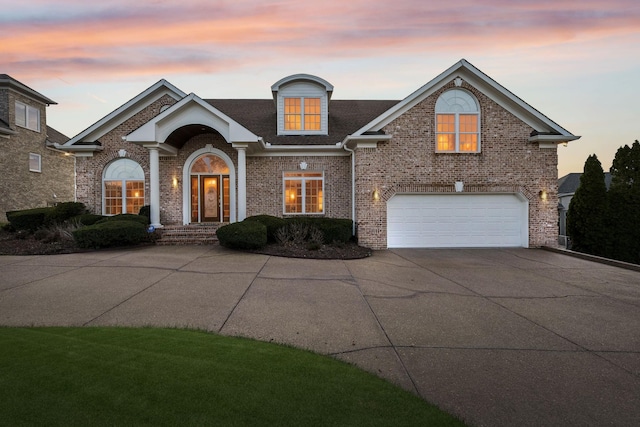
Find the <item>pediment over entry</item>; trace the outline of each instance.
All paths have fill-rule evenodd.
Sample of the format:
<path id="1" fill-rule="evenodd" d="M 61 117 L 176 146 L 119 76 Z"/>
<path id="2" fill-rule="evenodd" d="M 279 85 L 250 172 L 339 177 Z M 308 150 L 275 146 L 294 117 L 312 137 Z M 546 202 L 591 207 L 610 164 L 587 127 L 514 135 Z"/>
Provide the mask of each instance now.
<path id="1" fill-rule="evenodd" d="M 157 147 L 167 154 L 175 154 L 178 147 L 168 141 L 169 137 L 177 131 L 186 129 L 197 132 L 199 128 L 204 132 L 215 130 L 230 144 L 235 143 L 257 143 L 261 138 L 256 135 L 226 115 L 197 96 L 191 93 L 180 101 L 167 109 L 125 137 L 126 141 L 149 147 Z"/>

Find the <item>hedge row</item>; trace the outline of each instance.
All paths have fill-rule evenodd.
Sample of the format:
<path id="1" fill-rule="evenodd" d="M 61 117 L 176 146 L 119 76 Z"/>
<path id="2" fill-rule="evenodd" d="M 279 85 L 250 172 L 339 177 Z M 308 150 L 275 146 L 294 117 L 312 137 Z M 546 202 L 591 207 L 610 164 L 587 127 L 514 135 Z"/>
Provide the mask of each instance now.
<path id="1" fill-rule="evenodd" d="M 84 248 L 101 248 L 132 245 L 141 243 L 148 240 L 147 226 L 141 222 L 128 220 L 117 220 L 101 222 L 75 230 L 73 233 L 74 238 L 78 246 Z"/>
<path id="2" fill-rule="evenodd" d="M 293 223 L 301 223 L 316 228 L 322 232 L 323 242 L 329 244 L 336 242 L 347 243 L 353 237 L 352 228 L 353 222 L 349 219 L 323 218 L 281 218 L 268 215 L 259 215 L 246 218 L 244 221 L 220 227 L 216 233 L 221 246 L 238 249 L 257 249 L 263 247 L 269 242 L 275 242 L 276 231 Z"/>
<path id="3" fill-rule="evenodd" d="M 9 222 L 14 229 L 19 230 L 23 230 L 34 231 L 41 227 L 55 224 L 62 223 L 74 217 L 88 213 L 84 203 L 74 202 L 62 202 L 53 207 L 46 207 L 7 212 L 6 215 Z"/>

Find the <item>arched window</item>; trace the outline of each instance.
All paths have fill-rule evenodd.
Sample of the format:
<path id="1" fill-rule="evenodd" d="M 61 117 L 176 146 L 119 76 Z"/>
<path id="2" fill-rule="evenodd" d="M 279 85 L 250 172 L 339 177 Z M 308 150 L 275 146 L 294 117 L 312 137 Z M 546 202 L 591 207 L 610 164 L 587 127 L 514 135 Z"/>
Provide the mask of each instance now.
<path id="1" fill-rule="evenodd" d="M 136 162 L 130 159 L 122 158 L 115 161 L 108 165 L 104 172 L 103 179 L 103 193 L 104 197 L 103 210 L 103 215 L 114 215 L 124 213 L 131 213 L 138 214 L 140 209 L 144 204 L 144 173 L 142 167 Z"/>
<path id="2" fill-rule="evenodd" d="M 435 106 L 436 114 L 436 152 L 467 153 L 475 153 L 480 152 L 480 120 L 479 107 L 475 98 L 467 91 L 460 89 L 453 89 L 443 93 L 438 99 Z"/>

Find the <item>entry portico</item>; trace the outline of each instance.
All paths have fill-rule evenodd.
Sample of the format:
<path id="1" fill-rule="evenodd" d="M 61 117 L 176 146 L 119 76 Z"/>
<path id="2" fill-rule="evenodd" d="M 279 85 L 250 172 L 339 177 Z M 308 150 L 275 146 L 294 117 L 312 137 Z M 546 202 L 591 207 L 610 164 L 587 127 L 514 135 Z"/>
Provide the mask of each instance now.
<path id="1" fill-rule="evenodd" d="M 191 154 L 182 165 L 182 198 L 183 224 L 188 224 L 193 221 L 190 204 L 194 197 L 195 188 L 186 184 L 191 181 L 191 170 L 194 163 L 203 155 L 210 154 L 220 158 L 224 163 L 228 170 L 229 217 L 230 222 L 241 221 L 246 217 L 246 151 L 250 144 L 259 144 L 260 138 L 220 111 L 192 93 L 165 110 L 148 122 L 124 137 L 125 141 L 140 145 L 149 151 L 149 178 L 150 182 L 149 193 L 151 224 L 155 227 L 161 227 L 160 216 L 160 156 L 176 156 L 179 150 L 186 140 L 185 135 L 191 137 L 203 131 L 215 131 L 237 151 L 237 173 L 232 160 L 227 154 L 209 144 Z"/>

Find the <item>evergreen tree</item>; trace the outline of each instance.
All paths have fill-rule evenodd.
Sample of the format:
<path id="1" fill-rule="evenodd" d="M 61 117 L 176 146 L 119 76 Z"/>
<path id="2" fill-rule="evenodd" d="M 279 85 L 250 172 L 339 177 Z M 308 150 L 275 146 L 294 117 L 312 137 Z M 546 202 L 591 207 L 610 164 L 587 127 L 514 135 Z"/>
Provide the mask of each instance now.
<path id="1" fill-rule="evenodd" d="M 580 179 L 580 184 L 571 201 L 567 215 L 567 230 L 572 242 L 572 248 L 577 251 L 602 256 L 606 255 L 607 237 L 606 225 L 607 215 L 607 192 L 603 169 L 600 162 L 595 154 L 588 157 L 585 163 L 584 172 Z"/>
<path id="2" fill-rule="evenodd" d="M 640 263 L 640 143 L 636 140 L 631 147 L 627 145 L 618 149 L 610 170 L 612 178 L 608 196 L 610 209 L 609 226 L 609 239 L 610 257 L 624 261 L 636 263 Z"/>

